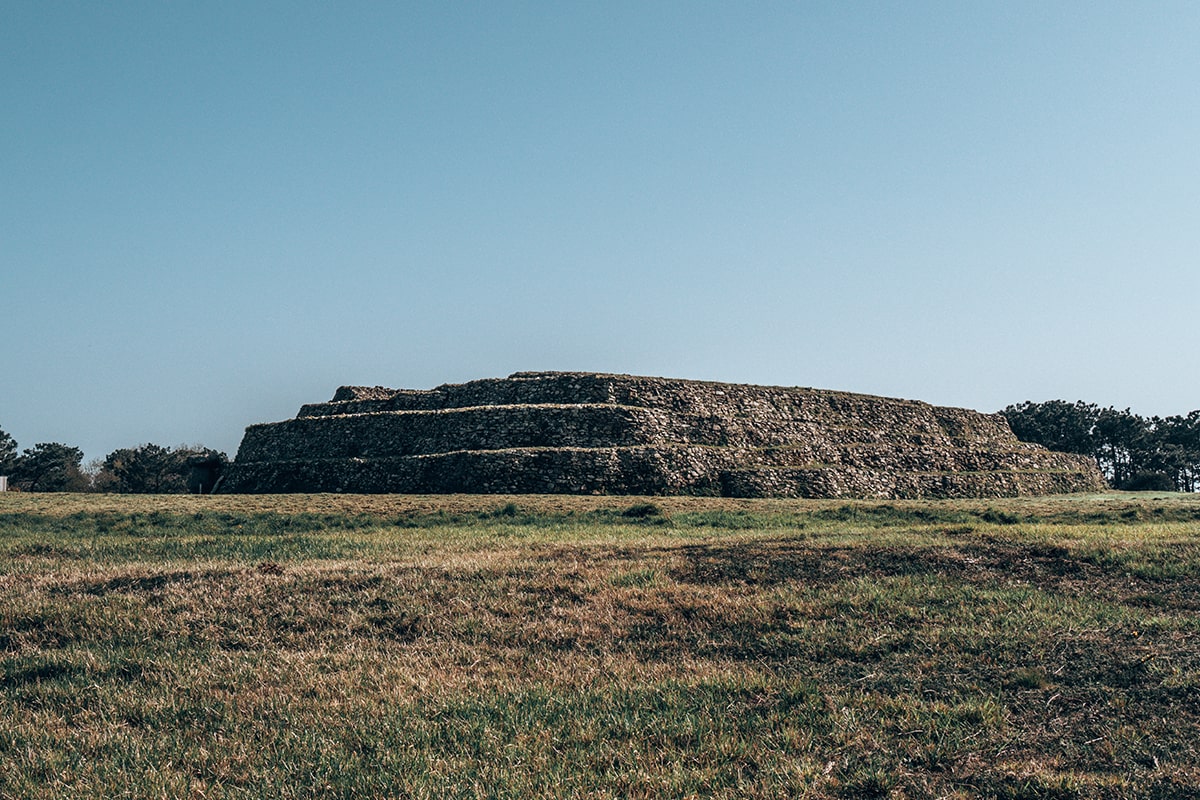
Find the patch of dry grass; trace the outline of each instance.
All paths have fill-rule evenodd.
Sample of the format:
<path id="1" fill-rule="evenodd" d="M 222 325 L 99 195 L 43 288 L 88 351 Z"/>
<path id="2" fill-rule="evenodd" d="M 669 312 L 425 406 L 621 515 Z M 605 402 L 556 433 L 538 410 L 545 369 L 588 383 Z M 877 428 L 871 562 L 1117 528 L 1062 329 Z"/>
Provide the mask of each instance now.
<path id="1" fill-rule="evenodd" d="M 113 512 L 121 514 L 163 512 L 179 514 L 201 512 L 238 513 L 319 514 L 392 516 L 402 514 L 468 514 L 499 509 L 511 504 L 524 511 L 540 514 L 580 513 L 608 509 L 623 509 L 642 504 L 652 504 L 671 514 L 715 511 L 763 515 L 801 513 L 851 506 L 862 509 L 880 508 L 984 510 L 995 507 L 1016 514 L 1043 516 L 1087 511 L 1112 517 L 1131 511 L 1197 509 L 1196 495 L 1172 493 L 1140 493 L 1118 492 L 1037 497 L 932 501 L 862 501 L 787 499 L 743 499 L 691 496 L 664 497 L 545 495 L 353 495 L 342 494 L 224 495 L 138 495 L 0 492 L 0 514 L 19 513 L 54 515 Z"/>
<path id="2" fill-rule="evenodd" d="M 523 497 L 50 498 L 25 495 L 0 503 L 0 797 L 813 797 L 1200 797 L 1200 501 L 1192 497 L 1095 496 L 1005 501 L 910 503 Z"/>

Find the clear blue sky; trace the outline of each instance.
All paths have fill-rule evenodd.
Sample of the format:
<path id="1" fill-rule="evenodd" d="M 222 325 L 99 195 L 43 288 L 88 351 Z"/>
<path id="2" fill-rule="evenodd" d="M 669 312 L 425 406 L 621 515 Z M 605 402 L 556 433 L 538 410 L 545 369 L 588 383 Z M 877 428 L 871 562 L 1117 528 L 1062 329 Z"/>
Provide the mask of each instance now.
<path id="1" fill-rule="evenodd" d="M 54 440 L 82 447 L 90 458 L 136 443 L 199 443 L 234 452 L 246 424 L 291 418 L 302 403 L 328 399 L 340 383 L 423 388 L 522 370 L 594 370 L 859 391 L 993 411 L 1023 399 L 1081 399 L 1164 416 L 1200 407 L 1196 338 L 1200 281 L 1200 5 L 1192 2 L 703 3 L 15 2 L 0 3 L 0 423 L 23 447 Z"/>

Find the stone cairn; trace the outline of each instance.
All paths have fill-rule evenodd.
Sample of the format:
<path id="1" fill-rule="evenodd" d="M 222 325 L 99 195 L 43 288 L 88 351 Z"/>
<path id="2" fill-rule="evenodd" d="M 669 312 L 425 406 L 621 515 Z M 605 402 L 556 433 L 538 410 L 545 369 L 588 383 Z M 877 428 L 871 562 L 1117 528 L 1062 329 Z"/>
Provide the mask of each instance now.
<path id="1" fill-rule="evenodd" d="M 684 494 L 741 497 L 876 498 L 1001 497 L 1101 490 L 1106 486 L 1093 460 L 1017 441 L 1002 415 L 843 392 L 589 373 L 523 372 L 501 379 L 486 379 L 424 391 L 342 386 L 330 402 L 303 406 L 295 420 L 250 426 L 218 491 L 229 493 L 345 492 L 362 493 L 539 493 L 663 495 Z"/>

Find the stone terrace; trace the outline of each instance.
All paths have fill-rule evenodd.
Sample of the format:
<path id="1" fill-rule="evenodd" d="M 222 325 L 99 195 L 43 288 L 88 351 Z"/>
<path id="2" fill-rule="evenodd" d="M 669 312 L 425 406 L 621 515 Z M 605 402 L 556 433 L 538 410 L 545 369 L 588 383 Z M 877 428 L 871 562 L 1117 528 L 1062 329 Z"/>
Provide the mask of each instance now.
<path id="1" fill-rule="evenodd" d="M 695 494 L 736 496 L 884 498 L 992 497 L 1100 490 L 1105 485 L 1092 460 L 1017 441 L 1003 417 L 903 400 L 804 388 L 769 387 L 607 374 L 542 372 L 416 390 L 342 386 L 329 403 L 304 405 L 294 420 L 250 426 L 220 492 L 501 493 Z"/>

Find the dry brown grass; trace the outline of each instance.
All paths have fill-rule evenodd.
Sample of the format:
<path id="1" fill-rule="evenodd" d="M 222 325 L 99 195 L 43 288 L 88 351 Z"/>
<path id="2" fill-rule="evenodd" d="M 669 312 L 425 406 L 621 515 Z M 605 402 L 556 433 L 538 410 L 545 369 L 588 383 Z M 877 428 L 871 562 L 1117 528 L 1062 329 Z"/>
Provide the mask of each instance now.
<path id="1" fill-rule="evenodd" d="M 582 513 L 604 509 L 622 509 L 642 503 L 654 504 L 669 513 L 727 511 L 761 514 L 786 514 L 841 507 L 848 501 L 764 498 L 746 499 L 693 496 L 661 497 L 654 496 L 498 495 L 345 495 L 341 494 L 227 495 L 200 496 L 31 493 L 12 492 L 0 494 L 0 513 L 27 513 L 57 515 L 79 513 L 222 512 L 246 514 L 260 513 L 367 514 L 384 517 L 402 514 L 465 514 L 495 510 L 511 503 L 525 511 L 540 514 Z M 1152 504 L 1156 508 L 1195 508 L 1195 496 L 1173 493 L 1108 492 L 1099 494 L 941 501 L 852 501 L 855 506 L 918 509 L 933 507 L 973 509 L 1001 507 L 1014 513 L 1043 515 L 1087 508 L 1111 514 Z"/>
<path id="2" fill-rule="evenodd" d="M 1200 797 L 1200 498 L 1121 495 L 948 503 L 732 502 L 706 498 L 288 497 L 140 498 L 23 495 L 0 502 L 0 797 L 876 797 Z M 664 513 L 622 517 L 621 511 L 652 502 Z"/>

